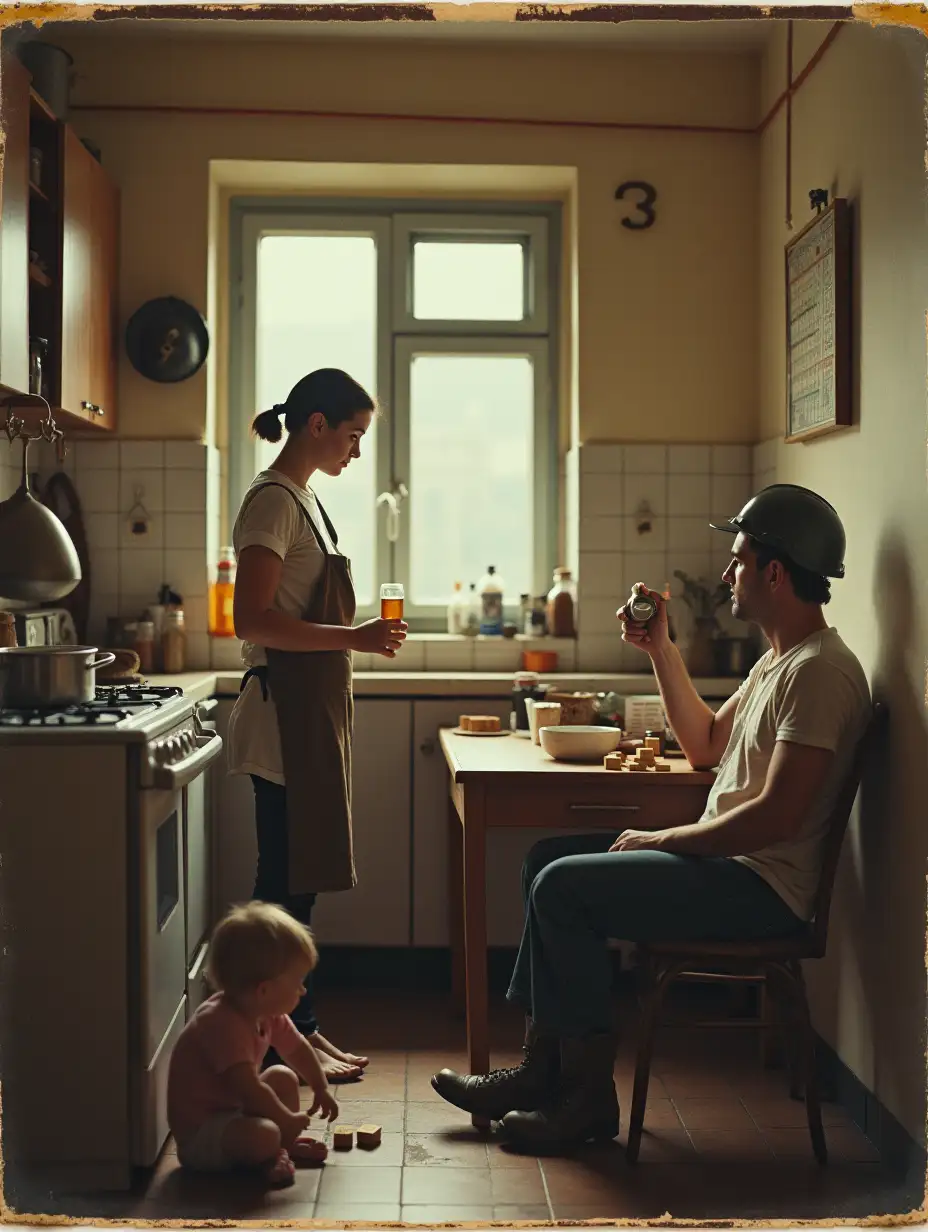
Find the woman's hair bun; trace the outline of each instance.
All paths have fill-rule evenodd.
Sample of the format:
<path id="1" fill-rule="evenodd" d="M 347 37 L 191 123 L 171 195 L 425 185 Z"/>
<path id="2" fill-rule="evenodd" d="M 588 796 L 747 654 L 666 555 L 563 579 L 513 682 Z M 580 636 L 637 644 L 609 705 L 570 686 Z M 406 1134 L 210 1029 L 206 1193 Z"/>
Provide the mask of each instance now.
<path id="1" fill-rule="evenodd" d="M 282 426 L 280 418 L 286 408 L 281 404 L 277 404 L 272 408 L 262 412 L 254 419 L 252 426 L 253 433 L 260 438 L 269 442 L 279 442 L 282 436 Z"/>

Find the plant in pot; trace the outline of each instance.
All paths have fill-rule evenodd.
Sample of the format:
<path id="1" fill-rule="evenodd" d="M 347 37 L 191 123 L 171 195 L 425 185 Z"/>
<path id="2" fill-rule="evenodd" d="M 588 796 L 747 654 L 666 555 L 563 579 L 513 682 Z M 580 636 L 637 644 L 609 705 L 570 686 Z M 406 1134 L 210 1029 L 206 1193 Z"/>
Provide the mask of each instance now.
<path id="1" fill-rule="evenodd" d="M 720 581 L 713 586 L 703 578 L 693 579 L 681 570 L 675 570 L 674 574 L 684 585 L 679 597 L 690 609 L 693 615 L 693 629 L 686 655 L 687 668 L 692 676 L 710 676 L 714 673 L 715 661 L 713 642 L 721 631 L 716 614 L 717 610 L 732 598 L 729 584 Z"/>

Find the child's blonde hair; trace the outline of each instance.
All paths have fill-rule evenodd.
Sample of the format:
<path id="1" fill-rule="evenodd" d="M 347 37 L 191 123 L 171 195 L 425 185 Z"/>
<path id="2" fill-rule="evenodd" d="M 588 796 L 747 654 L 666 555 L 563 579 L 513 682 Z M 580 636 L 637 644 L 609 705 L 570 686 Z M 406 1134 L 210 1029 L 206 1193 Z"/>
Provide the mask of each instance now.
<path id="1" fill-rule="evenodd" d="M 318 961 L 318 953 L 311 931 L 282 907 L 258 901 L 233 907 L 215 928 L 209 946 L 207 965 L 207 980 L 218 991 L 244 992 L 280 975 L 289 967 L 303 960 L 307 971 L 314 970 Z"/>

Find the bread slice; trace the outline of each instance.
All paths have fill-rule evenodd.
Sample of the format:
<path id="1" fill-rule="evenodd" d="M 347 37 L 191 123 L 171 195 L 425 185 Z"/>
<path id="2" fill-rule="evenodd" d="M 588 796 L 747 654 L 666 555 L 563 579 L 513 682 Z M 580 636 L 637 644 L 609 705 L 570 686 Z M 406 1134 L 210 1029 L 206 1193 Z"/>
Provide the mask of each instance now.
<path id="1" fill-rule="evenodd" d="M 462 730 L 473 732 L 496 732 L 501 730 L 500 719 L 496 716 L 461 715 L 459 725 Z"/>

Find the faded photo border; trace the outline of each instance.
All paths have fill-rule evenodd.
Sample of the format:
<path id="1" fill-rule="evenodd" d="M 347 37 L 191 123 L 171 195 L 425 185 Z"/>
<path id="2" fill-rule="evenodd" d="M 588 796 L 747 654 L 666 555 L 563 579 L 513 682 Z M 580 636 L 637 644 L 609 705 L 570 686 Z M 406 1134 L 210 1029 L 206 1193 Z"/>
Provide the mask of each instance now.
<path id="1" fill-rule="evenodd" d="M 928 36 L 928 4 L 833 4 L 826 0 L 765 5 L 755 0 L 709 3 L 687 0 L 664 4 L 657 0 L 609 0 L 599 3 L 514 3 L 474 0 L 437 4 L 359 0 L 354 3 L 232 3 L 218 4 L 169 2 L 96 4 L 89 3 L 17 3 L 0 6 L 0 26 L 5 32 L 30 23 L 38 32 L 46 22 L 105 23 L 113 19 L 195 21 L 200 17 L 233 22 L 238 20 L 312 23 L 349 22 L 367 25 L 373 37 L 380 24 L 557 23 L 616 23 L 628 21 L 670 21 L 772 19 L 783 22 L 812 21 L 833 23 L 817 52 L 796 79 L 790 82 L 756 126 L 717 130 L 759 136 L 790 101 L 806 77 L 848 24 L 905 29 Z M 720 1218 L 692 1220 L 683 1212 L 668 1212 L 660 1218 L 567 1220 L 552 1222 L 467 1222 L 445 1225 L 327 1220 L 158 1220 L 68 1218 L 13 1210 L 0 1198 L 0 1221 L 13 1229 L 65 1225 L 75 1228 L 117 1227 L 386 1228 L 445 1226 L 464 1228 L 504 1227 L 535 1228 L 558 1226 L 581 1227 L 761 1227 L 928 1226 L 928 1187 L 922 1208 L 903 1214 L 872 1213 L 869 1217 L 797 1220 Z M 440 125 L 498 123 L 524 129 L 569 126 L 608 130 L 656 127 L 646 123 L 509 116 L 392 114 L 280 109 L 276 115 L 323 119 L 332 116 L 348 120 L 428 123 Z M 223 112 L 272 119 L 276 110 L 222 107 Z M 153 112 L 210 111 L 208 106 L 190 108 L 149 106 L 132 109 Z M 786 213 L 790 211 L 788 169 Z M 5 933 L 4 944 L 16 944 Z M 924 701 L 928 706 L 928 677 Z M 4 788 L 0 783 L 0 810 Z"/>

